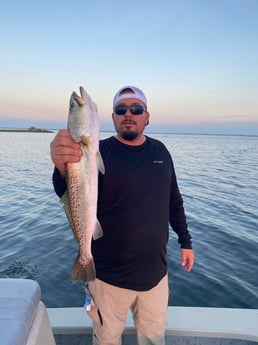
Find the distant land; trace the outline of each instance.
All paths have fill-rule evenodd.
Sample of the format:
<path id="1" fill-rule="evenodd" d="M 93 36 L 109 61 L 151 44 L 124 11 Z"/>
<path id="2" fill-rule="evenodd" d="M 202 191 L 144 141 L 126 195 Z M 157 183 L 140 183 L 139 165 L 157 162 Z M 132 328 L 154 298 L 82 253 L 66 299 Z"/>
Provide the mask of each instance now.
<path id="1" fill-rule="evenodd" d="M 43 129 L 34 127 L 33 126 L 27 129 L 0 129 L 0 132 L 21 132 L 38 133 L 54 133 L 54 131 L 50 130 Z"/>
<path id="2" fill-rule="evenodd" d="M 217 123 L 213 122 L 193 123 L 187 123 L 183 124 L 175 123 L 161 123 L 150 121 L 150 125 L 146 127 L 145 132 L 147 134 L 159 133 L 166 134 L 180 134 L 213 135 L 220 135 L 253 136 L 258 137 L 258 114 L 257 116 L 257 120 L 252 122 L 229 122 Z M 23 132 L 34 132 L 29 129 L 34 128 L 37 129 L 37 133 L 48 132 L 56 132 L 60 129 L 68 128 L 66 122 L 51 121 L 24 119 L 13 119 L 2 117 L 0 113 L 0 131 Z M 100 132 L 115 132 L 112 121 L 100 121 Z"/>

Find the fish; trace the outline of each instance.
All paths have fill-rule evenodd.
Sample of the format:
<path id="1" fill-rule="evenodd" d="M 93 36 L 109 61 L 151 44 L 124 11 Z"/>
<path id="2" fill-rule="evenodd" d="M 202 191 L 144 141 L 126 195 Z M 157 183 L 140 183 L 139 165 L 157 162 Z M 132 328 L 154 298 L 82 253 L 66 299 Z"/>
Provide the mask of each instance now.
<path id="1" fill-rule="evenodd" d="M 83 154 L 79 162 L 73 163 L 66 163 L 66 175 L 67 189 L 61 199 L 68 221 L 72 229 L 74 237 L 79 245 L 79 251 L 72 268 L 71 279 L 73 283 L 79 281 L 86 282 L 93 281 L 96 277 L 96 273 L 94 261 L 91 250 L 92 239 L 96 240 L 103 236 L 103 232 L 97 217 L 98 181 L 98 176 L 99 170 L 102 174 L 106 173 L 102 158 L 99 152 L 99 123 L 97 107 L 83 87 L 80 87 L 80 96 L 74 91 L 70 98 L 68 121 L 68 129 L 74 141 L 79 142 L 81 150 Z"/>

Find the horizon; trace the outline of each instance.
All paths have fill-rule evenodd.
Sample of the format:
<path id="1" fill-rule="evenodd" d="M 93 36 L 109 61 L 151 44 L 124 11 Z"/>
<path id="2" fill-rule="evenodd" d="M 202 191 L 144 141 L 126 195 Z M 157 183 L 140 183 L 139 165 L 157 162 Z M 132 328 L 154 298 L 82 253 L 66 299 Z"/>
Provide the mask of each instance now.
<path id="1" fill-rule="evenodd" d="M 243 128 L 243 124 L 234 124 L 237 126 L 232 126 L 232 123 L 224 124 L 223 123 L 221 127 L 216 124 L 208 124 L 201 124 L 194 124 L 188 125 L 162 125 L 158 124 L 154 125 L 151 124 L 146 127 L 144 132 L 146 135 L 151 134 L 169 134 L 192 135 L 208 135 L 237 136 L 241 136 L 258 137 L 258 132 L 256 126 L 251 129 L 249 124 L 245 124 L 247 128 Z M 27 130 L 33 127 L 37 129 L 54 131 L 58 131 L 66 128 L 65 122 L 52 124 L 48 122 L 46 123 L 38 121 L 33 123 L 29 120 L 24 122 L 13 122 L 10 127 L 8 124 L 0 126 L 0 129 L 5 130 Z M 112 123 L 104 123 L 100 124 L 100 133 L 108 132 L 115 133 L 115 130 Z"/>

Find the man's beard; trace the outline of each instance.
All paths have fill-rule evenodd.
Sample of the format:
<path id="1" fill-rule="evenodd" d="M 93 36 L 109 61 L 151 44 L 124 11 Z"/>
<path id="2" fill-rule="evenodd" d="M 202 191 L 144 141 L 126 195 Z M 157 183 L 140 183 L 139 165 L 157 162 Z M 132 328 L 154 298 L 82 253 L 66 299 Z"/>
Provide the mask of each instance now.
<path id="1" fill-rule="evenodd" d="M 134 131 L 128 130 L 124 130 L 126 131 L 122 131 L 120 134 L 120 136 L 124 139 L 128 141 L 133 141 L 138 135 L 138 133 Z"/>

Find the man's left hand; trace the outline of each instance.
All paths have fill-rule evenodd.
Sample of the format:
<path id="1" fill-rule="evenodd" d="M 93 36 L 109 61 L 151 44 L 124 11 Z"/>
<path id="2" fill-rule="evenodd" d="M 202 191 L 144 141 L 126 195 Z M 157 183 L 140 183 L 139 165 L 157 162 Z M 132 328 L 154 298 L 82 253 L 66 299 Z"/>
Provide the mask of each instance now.
<path id="1" fill-rule="evenodd" d="M 182 266 L 186 272 L 190 272 L 194 264 L 194 253 L 192 249 L 185 249 L 181 248 L 181 262 Z"/>

